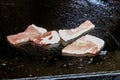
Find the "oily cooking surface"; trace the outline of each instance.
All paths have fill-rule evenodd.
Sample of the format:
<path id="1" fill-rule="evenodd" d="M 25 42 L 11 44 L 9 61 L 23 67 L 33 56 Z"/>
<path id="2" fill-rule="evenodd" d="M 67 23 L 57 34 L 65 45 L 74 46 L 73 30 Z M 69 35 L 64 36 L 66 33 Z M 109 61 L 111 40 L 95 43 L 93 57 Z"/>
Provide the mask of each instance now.
<path id="1" fill-rule="evenodd" d="M 41 1 L 25 0 L 23 1 L 19 0 L 15 0 L 9 1 L 1 0 L 0 5 L 1 10 L 0 19 L 0 27 L 1 25 L 0 34 L 0 74 L 0 78 L 13 78 L 24 77 L 52 75 L 65 74 L 85 73 L 89 72 L 108 71 L 120 70 L 120 57 L 119 59 L 120 53 L 119 45 L 120 41 L 120 35 L 117 35 L 120 33 L 119 28 L 120 17 L 119 10 L 120 1 L 115 0 L 111 0 L 104 2 L 105 1 L 100 1 L 94 0 L 97 2 L 91 2 L 92 0 L 81 1 L 79 0 L 67 0 L 61 1 L 63 0 L 55 1 L 47 0 Z M 60 55 L 61 53 L 61 49 L 65 46 L 60 43 L 61 44 L 57 44 L 48 46 L 43 46 L 45 47 L 38 46 L 32 43 L 31 42 L 19 47 L 10 46 L 6 39 L 6 36 L 10 34 L 14 34 L 22 31 L 26 29 L 27 26 L 33 23 L 37 25 L 45 28 L 49 30 L 56 30 L 63 29 L 74 28 L 87 19 L 91 20 L 96 26 L 95 30 L 93 30 L 90 34 L 101 38 L 106 41 L 105 48 L 102 50 L 107 50 L 107 55 L 97 56 L 93 58 L 91 56 L 90 58 L 86 57 L 77 58 L 71 57 L 64 57 Z"/>

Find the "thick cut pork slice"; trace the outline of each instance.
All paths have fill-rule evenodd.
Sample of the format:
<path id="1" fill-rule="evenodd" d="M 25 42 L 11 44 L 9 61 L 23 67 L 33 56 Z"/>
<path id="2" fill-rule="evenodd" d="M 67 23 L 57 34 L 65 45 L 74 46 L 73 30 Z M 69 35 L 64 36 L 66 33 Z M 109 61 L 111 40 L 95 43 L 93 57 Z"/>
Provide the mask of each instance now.
<path id="1" fill-rule="evenodd" d="M 94 24 L 93 25 L 91 21 L 87 20 L 86 21 L 76 28 L 74 29 L 68 29 L 64 30 L 66 29 L 63 30 L 59 30 L 59 34 L 61 38 L 65 41 L 67 41 L 75 38 L 85 33 L 86 33 L 91 30 L 94 29 L 95 25 Z"/>
<path id="2" fill-rule="evenodd" d="M 31 26 L 30 24 L 24 32 L 21 32 L 13 35 L 9 35 L 7 36 L 7 40 L 12 44 L 14 45 L 17 44 L 29 41 L 30 40 L 32 40 L 36 37 L 46 32 L 47 32 L 47 30 L 43 28 L 39 27 L 36 26 L 32 24 Z"/>
<path id="3" fill-rule="evenodd" d="M 75 57 L 84 56 L 92 56 L 97 55 L 98 52 L 102 49 L 104 45 L 104 41 L 101 39 L 94 36 L 89 35 L 85 35 L 87 36 L 84 36 L 78 39 L 71 44 L 67 46 L 63 49 L 62 50 L 62 55 L 69 56 L 77 56 Z"/>
<path id="4" fill-rule="evenodd" d="M 33 41 L 37 44 L 45 45 L 50 44 L 54 44 L 59 42 L 60 40 L 59 33 L 58 35 L 57 31 L 51 31 L 47 32 L 40 36 L 36 37 Z"/>

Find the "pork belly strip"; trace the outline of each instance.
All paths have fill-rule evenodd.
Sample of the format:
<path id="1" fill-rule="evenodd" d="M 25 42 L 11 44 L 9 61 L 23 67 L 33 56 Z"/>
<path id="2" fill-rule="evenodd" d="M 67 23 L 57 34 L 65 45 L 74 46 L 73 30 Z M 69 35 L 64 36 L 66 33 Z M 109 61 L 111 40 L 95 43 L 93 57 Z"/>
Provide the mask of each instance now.
<path id="1" fill-rule="evenodd" d="M 34 39 L 34 37 L 36 37 L 46 32 L 47 32 L 47 30 L 41 27 L 38 27 L 33 24 L 31 26 L 30 24 L 24 32 L 21 32 L 13 35 L 9 35 L 7 36 L 7 40 L 12 44 L 14 45 L 17 44 L 29 41 L 30 40 Z"/>
<path id="2" fill-rule="evenodd" d="M 71 44 L 67 46 L 63 49 L 62 50 L 62 55 L 69 56 L 77 56 L 75 57 L 84 56 L 93 56 L 97 55 L 97 53 L 104 47 L 104 43 L 106 43 L 101 39 L 91 35 L 88 35 L 84 36 L 78 39 Z"/>
<path id="3" fill-rule="evenodd" d="M 57 31 L 51 31 L 47 32 L 42 35 L 35 38 L 34 38 L 33 42 L 35 42 L 37 44 L 45 45 L 50 44 L 54 44 L 59 42 L 60 40 L 60 39 L 59 35 Z"/>
<path id="4" fill-rule="evenodd" d="M 87 20 L 86 21 L 76 28 L 72 29 L 67 29 L 59 30 L 59 34 L 61 38 L 65 41 L 67 41 L 75 38 L 85 33 L 86 33 L 91 30 L 95 28 L 95 26 L 91 21 Z"/>

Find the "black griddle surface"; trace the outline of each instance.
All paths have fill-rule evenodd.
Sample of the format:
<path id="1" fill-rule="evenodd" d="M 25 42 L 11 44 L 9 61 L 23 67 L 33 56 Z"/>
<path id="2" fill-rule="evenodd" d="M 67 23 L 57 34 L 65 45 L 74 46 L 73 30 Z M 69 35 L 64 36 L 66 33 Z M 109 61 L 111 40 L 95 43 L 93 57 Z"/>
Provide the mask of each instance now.
<path id="1" fill-rule="evenodd" d="M 0 3 L 0 12 L 1 10 L 0 17 L 0 78 L 18 78 L 31 77 L 52 76 L 57 75 L 72 74 L 87 73 L 91 72 L 112 71 L 119 71 L 120 69 L 120 37 L 119 32 L 120 34 L 119 28 L 120 24 L 120 1 L 114 0 L 94 0 L 97 2 L 90 2 L 93 0 L 82 0 L 84 1 L 76 0 L 52 0 L 54 1 L 48 0 L 41 0 L 37 1 L 29 0 L 15 0 L 9 1 L 11 0 L 4 1 L 6 0 L 1 0 Z M 78 58 L 74 57 L 67 57 L 61 56 L 61 50 L 63 47 L 62 43 L 53 45 L 41 47 L 29 42 L 24 45 L 22 45 L 18 47 L 12 46 L 7 42 L 6 37 L 8 35 L 13 34 L 24 31 L 27 27 L 28 25 L 32 24 L 32 23 L 50 30 L 68 29 L 77 27 L 79 25 L 83 22 L 88 19 L 92 21 L 96 26 L 95 30 L 89 33 L 100 38 L 104 39 L 106 43 L 104 48 L 103 51 L 107 51 L 107 55 L 99 55 L 95 57 L 82 57 Z"/>

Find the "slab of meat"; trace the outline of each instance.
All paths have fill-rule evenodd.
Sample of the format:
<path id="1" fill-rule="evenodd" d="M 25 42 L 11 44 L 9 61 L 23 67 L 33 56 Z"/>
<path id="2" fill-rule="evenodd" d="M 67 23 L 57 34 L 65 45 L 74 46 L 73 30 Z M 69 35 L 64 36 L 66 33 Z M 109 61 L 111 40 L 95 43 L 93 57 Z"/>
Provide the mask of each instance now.
<path id="1" fill-rule="evenodd" d="M 41 27 L 38 27 L 32 24 L 31 26 L 30 24 L 24 32 L 22 32 L 12 35 L 8 35 L 7 37 L 7 40 L 12 44 L 14 45 L 17 44 L 29 41 L 29 40 L 33 40 L 35 36 L 36 37 L 39 36 L 44 33 L 48 31 L 47 30 Z"/>
<path id="2" fill-rule="evenodd" d="M 86 21 L 76 28 L 74 29 L 68 29 L 64 30 L 66 29 L 62 30 L 59 30 L 59 34 L 61 38 L 65 41 L 67 41 L 75 38 L 85 33 L 86 33 L 91 30 L 94 29 L 95 25 L 91 23 L 93 22 L 90 21 L 88 20 Z"/>
<path id="3" fill-rule="evenodd" d="M 69 56 L 77 56 L 75 57 L 84 56 L 92 56 L 97 55 L 97 54 L 104 46 L 104 41 L 101 39 L 94 36 L 89 35 L 85 35 L 87 36 L 84 36 L 78 39 L 71 44 L 67 46 L 63 49 L 62 50 L 62 55 Z"/>
<path id="4" fill-rule="evenodd" d="M 51 31 L 47 32 L 42 35 L 35 38 L 34 38 L 33 42 L 35 42 L 37 44 L 45 45 L 50 44 L 54 44 L 59 42 L 60 40 L 59 33 L 58 35 L 57 31 Z"/>

